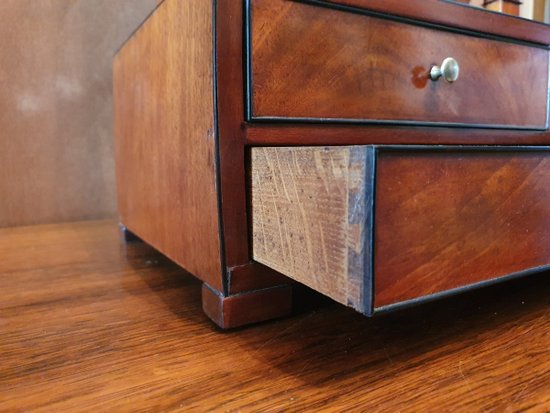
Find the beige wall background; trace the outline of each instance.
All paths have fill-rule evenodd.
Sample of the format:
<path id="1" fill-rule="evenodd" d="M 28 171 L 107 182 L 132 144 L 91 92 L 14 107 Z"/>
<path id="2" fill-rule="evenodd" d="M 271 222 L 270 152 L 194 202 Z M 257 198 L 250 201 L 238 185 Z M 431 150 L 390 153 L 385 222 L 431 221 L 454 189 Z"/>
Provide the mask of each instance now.
<path id="1" fill-rule="evenodd" d="M 155 7 L 157 0 L 0 0 L 0 227 L 110 217 L 116 216 L 116 209 L 112 128 L 112 55 Z"/>

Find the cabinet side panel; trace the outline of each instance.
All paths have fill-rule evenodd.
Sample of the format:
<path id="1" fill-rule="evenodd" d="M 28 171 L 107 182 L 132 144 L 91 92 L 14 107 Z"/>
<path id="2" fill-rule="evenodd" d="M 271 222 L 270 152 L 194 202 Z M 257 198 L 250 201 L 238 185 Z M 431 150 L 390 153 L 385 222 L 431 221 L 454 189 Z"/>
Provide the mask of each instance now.
<path id="1" fill-rule="evenodd" d="M 114 70 L 115 124 L 119 213 L 122 221 L 131 231 L 201 279 L 222 290 L 218 204 L 216 184 L 216 149 L 213 86 L 213 7 L 211 1 L 197 0 L 180 1 L 166 0 L 126 44 L 116 57 Z"/>

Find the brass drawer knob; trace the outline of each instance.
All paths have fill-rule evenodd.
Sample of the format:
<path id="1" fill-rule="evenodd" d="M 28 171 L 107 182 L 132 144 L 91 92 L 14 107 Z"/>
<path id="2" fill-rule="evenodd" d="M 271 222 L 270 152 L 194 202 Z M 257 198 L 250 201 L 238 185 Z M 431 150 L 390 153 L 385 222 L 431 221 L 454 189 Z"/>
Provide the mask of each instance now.
<path id="1" fill-rule="evenodd" d="M 454 82 L 458 79 L 460 70 L 458 62 L 452 57 L 447 57 L 449 58 L 444 59 L 441 66 L 433 66 L 430 71 L 430 80 L 437 81 L 442 76 L 446 81 L 450 83 Z"/>

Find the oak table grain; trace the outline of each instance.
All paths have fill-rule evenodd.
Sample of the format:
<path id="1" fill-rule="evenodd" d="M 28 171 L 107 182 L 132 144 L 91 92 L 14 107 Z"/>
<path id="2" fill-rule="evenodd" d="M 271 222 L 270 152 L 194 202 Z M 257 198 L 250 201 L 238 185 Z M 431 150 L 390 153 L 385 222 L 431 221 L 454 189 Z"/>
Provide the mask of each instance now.
<path id="1" fill-rule="evenodd" d="M 0 412 L 31 411 L 345 411 L 546 411 L 550 410 L 550 278 L 546 273 L 469 293 L 447 300 L 370 319 L 340 305 L 324 301 L 309 291 L 299 295 L 296 316 L 225 333 L 211 323 L 201 310 L 199 281 L 144 244 L 136 243 L 125 247 L 119 241 L 115 222 L 107 221 L 0 229 Z"/>

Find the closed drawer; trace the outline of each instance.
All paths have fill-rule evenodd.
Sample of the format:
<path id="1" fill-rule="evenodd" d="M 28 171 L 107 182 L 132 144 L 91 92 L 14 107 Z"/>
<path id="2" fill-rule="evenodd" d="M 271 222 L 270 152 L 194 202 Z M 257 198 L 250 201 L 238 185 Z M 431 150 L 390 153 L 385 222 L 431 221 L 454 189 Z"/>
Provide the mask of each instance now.
<path id="1" fill-rule="evenodd" d="M 340 10 L 292 1 L 276 0 L 252 0 L 249 12 L 249 120 L 269 120 L 414 124 L 429 124 L 525 129 L 547 129 L 548 51 L 542 48 L 486 38 L 430 26 L 371 15 L 353 10 Z M 429 80 L 428 73 L 434 64 L 439 64 L 447 57 L 454 57 L 460 65 L 460 77 L 453 83 Z"/>
<path id="2" fill-rule="evenodd" d="M 251 150 L 251 198 L 254 259 L 282 273 L 366 314 L 417 301 L 431 299 L 470 288 L 548 268 L 550 261 L 550 148 L 535 148 L 417 147 L 413 148 L 362 146 L 343 147 L 255 148 Z"/>

